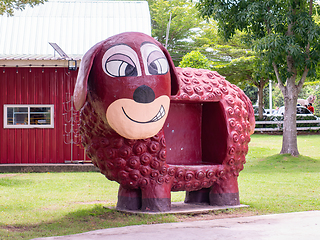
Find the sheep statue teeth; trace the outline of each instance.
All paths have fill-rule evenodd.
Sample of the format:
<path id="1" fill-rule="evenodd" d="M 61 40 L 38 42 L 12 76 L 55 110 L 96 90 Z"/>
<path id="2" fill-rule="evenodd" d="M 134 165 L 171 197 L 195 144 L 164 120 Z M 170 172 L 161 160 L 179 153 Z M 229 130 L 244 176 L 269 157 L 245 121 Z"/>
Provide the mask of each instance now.
<path id="1" fill-rule="evenodd" d="M 243 167 L 248 149 L 248 144 L 255 125 L 252 104 L 246 95 L 236 86 L 231 84 L 216 72 L 202 69 L 175 68 L 168 52 L 161 44 L 151 37 L 141 33 L 129 32 L 116 35 L 96 44 L 83 56 L 74 92 L 74 105 L 80 112 L 80 130 L 83 145 L 92 161 L 109 180 L 116 181 L 120 184 L 118 195 L 117 209 L 162 212 L 171 210 L 171 191 L 186 191 L 186 203 L 206 203 L 212 205 L 240 205 L 237 178 Z"/>

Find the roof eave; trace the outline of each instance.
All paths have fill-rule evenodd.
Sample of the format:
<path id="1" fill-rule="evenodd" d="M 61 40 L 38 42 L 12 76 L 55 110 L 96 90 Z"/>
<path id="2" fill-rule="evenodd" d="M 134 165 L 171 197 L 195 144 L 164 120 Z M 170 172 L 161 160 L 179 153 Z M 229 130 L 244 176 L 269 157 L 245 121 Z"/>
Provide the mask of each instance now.
<path id="1" fill-rule="evenodd" d="M 57 67 L 68 68 L 68 61 L 70 60 L 65 59 L 55 60 L 51 59 L 47 60 L 43 59 L 39 60 L 33 60 L 15 59 L 0 59 L 0 66 L 3 67 Z M 80 59 L 74 61 L 77 61 L 77 66 L 80 66 Z"/>

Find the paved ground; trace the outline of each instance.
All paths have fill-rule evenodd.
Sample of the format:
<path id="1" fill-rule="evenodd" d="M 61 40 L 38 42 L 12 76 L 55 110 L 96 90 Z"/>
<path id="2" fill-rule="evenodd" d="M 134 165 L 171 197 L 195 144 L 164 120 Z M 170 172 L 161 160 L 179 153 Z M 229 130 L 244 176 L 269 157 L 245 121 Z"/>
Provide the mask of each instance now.
<path id="1" fill-rule="evenodd" d="M 247 205 L 243 205 L 243 204 L 232 206 L 213 206 L 206 204 L 187 204 L 183 202 L 172 202 L 171 205 L 171 210 L 166 212 L 166 213 L 171 214 L 196 214 L 213 212 L 218 210 L 231 209 L 241 208 L 250 207 Z M 129 213 L 140 214 L 148 214 L 152 215 L 157 214 L 164 214 L 161 212 L 146 212 L 131 210 L 117 210 L 120 211 Z M 106 207 L 104 208 L 115 209 L 115 207 Z"/>
<path id="2" fill-rule="evenodd" d="M 291 213 L 270 215 L 211 220 L 209 221 L 203 221 L 176 223 L 145 225 L 105 229 L 79 234 L 67 236 L 44 238 L 38 238 L 37 240 L 43 239 L 48 240 L 100 240 L 104 239 L 109 240 L 155 240 L 159 239 L 170 240 L 223 240 L 238 239 L 245 240 L 249 239 L 260 240 L 293 240 L 297 239 L 302 240 L 320 240 L 320 211 L 311 211 L 309 212 Z"/>

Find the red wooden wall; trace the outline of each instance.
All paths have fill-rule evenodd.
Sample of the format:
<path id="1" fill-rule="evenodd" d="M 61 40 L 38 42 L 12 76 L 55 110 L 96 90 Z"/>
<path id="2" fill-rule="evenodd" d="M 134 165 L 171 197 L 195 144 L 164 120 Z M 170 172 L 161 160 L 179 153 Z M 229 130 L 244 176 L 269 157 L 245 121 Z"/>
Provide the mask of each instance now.
<path id="1" fill-rule="evenodd" d="M 70 130 L 70 124 L 66 120 L 70 119 L 70 114 L 67 115 L 67 119 L 62 115 L 69 109 L 64 109 L 64 102 L 70 100 L 76 80 L 77 75 L 77 71 L 70 71 L 66 68 L 11 68 L 1 67 L 0 76 L 0 164 L 17 164 L 24 163 L 29 164 L 40 163 L 63 163 L 71 159 L 71 145 L 64 142 L 70 140 L 65 138 L 65 132 Z M 4 114 L 4 104 L 54 104 L 54 128 L 40 128 L 18 129 L 3 128 Z M 72 155 L 73 160 L 84 160 L 84 150 L 80 144 L 73 144 Z M 71 108 L 70 104 L 65 107 Z"/>

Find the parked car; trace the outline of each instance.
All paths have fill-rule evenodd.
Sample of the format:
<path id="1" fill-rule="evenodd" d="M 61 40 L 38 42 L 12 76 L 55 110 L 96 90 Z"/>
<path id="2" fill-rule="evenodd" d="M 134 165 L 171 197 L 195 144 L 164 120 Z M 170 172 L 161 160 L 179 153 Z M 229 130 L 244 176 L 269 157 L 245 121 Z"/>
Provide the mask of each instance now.
<path id="1" fill-rule="evenodd" d="M 256 115 L 260 114 L 259 113 L 259 106 L 257 105 L 253 105 L 254 113 Z M 265 108 L 262 108 L 263 112 L 263 114 L 267 114 L 265 110 L 263 109 Z"/>
<path id="2" fill-rule="evenodd" d="M 263 113 L 263 120 L 270 120 L 270 117 L 274 116 L 272 115 L 274 114 L 270 114 L 263 108 L 262 107 Z M 253 105 L 254 113 L 256 121 L 257 120 L 260 120 L 258 119 L 259 113 L 259 109 L 258 105 Z"/>
<path id="3" fill-rule="evenodd" d="M 299 106 L 295 107 L 297 108 L 296 116 L 297 120 L 320 120 L 320 118 L 316 116 L 304 106 Z M 274 116 L 274 120 L 279 120 L 279 121 L 283 120 L 283 116 L 285 111 L 285 107 L 283 106 L 278 109 L 278 111 L 272 116 Z M 319 126 L 320 124 L 318 123 L 299 123 L 298 122 L 297 127 L 306 127 Z"/>
<path id="4" fill-rule="evenodd" d="M 276 109 L 264 109 L 267 114 L 273 115 L 278 111 Z"/>
<path id="5" fill-rule="evenodd" d="M 311 118 L 317 119 L 317 117 L 309 110 L 305 107 L 303 106 L 298 106 L 296 107 L 297 109 L 297 116 L 307 117 L 314 116 Z M 279 108 L 277 112 L 273 114 L 275 116 L 279 116 L 284 115 L 285 109 L 285 107 L 283 106 Z"/>

